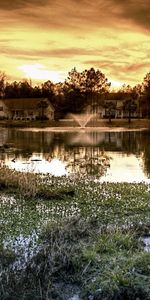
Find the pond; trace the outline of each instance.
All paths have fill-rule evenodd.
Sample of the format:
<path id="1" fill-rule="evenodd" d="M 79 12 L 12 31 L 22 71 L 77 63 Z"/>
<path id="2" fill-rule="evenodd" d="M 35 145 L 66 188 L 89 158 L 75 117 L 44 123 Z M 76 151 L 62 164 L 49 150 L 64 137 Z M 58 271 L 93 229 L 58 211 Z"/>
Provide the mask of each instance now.
<path id="1" fill-rule="evenodd" d="M 17 170 L 26 171 L 49 173 L 55 176 L 59 176 L 79 173 L 86 175 L 96 175 L 101 181 L 116 182 L 138 182 L 144 181 L 149 182 L 150 178 L 150 142 L 149 144 L 150 131 L 146 130 L 131 130 L 120 128 L 113 129 L 105 128 L 92 129 L 91 131 L 82 129 L 74 130 L 55 128 L 45 128 L 41 129 L 33 128 L 20 129 L 0 128 L 0 160 L 8 166 Z M 101 167 L 104 161 L 104 168 Z"/>

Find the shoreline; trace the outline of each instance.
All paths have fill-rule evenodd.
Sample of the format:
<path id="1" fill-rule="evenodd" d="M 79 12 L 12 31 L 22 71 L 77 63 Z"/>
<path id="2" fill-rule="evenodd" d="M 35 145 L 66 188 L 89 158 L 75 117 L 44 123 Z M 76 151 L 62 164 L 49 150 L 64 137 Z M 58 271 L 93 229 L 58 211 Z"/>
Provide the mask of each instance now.
<path id="1" fill-rule="evenodd" d="M 7 120 L 0 120 L 0 128 L 4 127 L 5 128 L 10 128 L 8 127 L 16 128 L 14 127 L 23 128 L 55 128 L 57 131 L 57 128 L 70 128 L 74 130 L 75 129 L 77 130 L 82 129 L 80 126 L 78 126 L 77 122 L 72 120 L 67 120 L 63 119 L 65 120 L 53 121 L 46 121 L 40 122 L 42 121 L 33 121 Z M 90 121 L 83 129 L 84 130 L 88 130 L 88 128 L 92 128 L 99 129 L 99 130 L 104 127 L 109 128 L 107 129 L 113 128 L 117 128 L 138 129 L 150 129 L 150 119 L 132 119 L 130 124 L 129 122 L 128 124 L 128 119 L 113 119 L 112 118 L 111 123 L 106 119 L 101 119 L 94 121 Z"/>

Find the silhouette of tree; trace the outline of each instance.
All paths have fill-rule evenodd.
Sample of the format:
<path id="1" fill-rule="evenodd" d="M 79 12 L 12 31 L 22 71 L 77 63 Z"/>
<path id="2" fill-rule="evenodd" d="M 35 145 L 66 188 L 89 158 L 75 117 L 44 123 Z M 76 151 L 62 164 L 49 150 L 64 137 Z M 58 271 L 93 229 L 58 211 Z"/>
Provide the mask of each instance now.
<path id="1" fill-rule="evenodd" d="M 4 93 L 5 89 L 5 83 L 6 77 L 5 73 L 0 71 L 0 98 L 4 98 L 4 94 L 5 92 Z"/>
<path id="2" fill-rule="evenodd" d="M 8 83 L 7 81 L 5 88 L 5 98 L 32 98 L 33 96 L 33 89 L 31 83 L 30 83 L 26 80 L 24 80 L 19 82 L 15 81 L 11 83 Z"/>
<path id="3" fill-rule="evenodd" d="M 6 82 L 6 74 L 0 71 L 0 98 L 47 98 L 54 106 L 56 115 L 59 117 L 64 117 L 68 113 L 79 113 L 84 111 L 88 107 L 93 112 L 98 111 L 99 107 L 104 107 L 105 98 L 111 100 L 124 100 L 124 111 L 128 112 L 128 118 L 129 124 L 133 112 L 137 109 L 142 112 L 142 116 L 150 117 L 150 73 L 147 73 L 144 78 L 143 83 L 133 87 L 124 84 L 120 89 L 120 90 L 114 93 L 110 93 L 110 83 L 102 72 L 93 68 L 79 72 L 74 67 L 68 74 L 68 78 L 62 83 L 54 84 L 49 80 L 38 86 L 33 87 L 31 82 L 26 80 L 18 81 L 20 82 L 15 81 L 11 83 Z M 109 103 L 106 108 L 109 116 L 109 122 L 111 122 L 112 112 L 115 108 Z M 135 100 L 139 102 L 135 109 Z"/>
<path id="4" fill-rule="evenodd" d="M 33 87 L 32 89 L 32 85 L 31 81 L 30 83 L 26 80 L 19 82 L 19 97 L 22 98 L 32 98 L 32 93 Z"/>
<path id="5" fill-rule="evenodd" d="M 146 93 L 147 93 L 148 96 L 150 96 L 150 71 L 149 74 L 148 72 L 144 78 L 143 85 L 142 83 L 144 91 Z"/>
<path id="6" fill-rule="evenodd" d="M 48 106 L 48 104 L 47 100 L 43 99 L 39 101 L 37 105 L 38 109 L 39 107 L 40 112 L 39 116 L 40 114 L 40 119 L 43 121 L 45 118 L 46 120 L 45 111 Z"/>
<path id="7" fill-rule="evenodd" d="M 96 70 L 92 68 L 88 70 L 84 70 L 83 72 L 77 72 L 76 68 L 74 68 L 69 74 L 68 78 L 66 82 L 69 84 L 71 88 L 75 90 L 75 89 L 80 91 L 80 95 L 84 95 L 85 101 L 85 105 L 89 105 L 87 104 L 93 105 L 93 103 L 98 102 L 100 99 L 99 95 L 106 93 L 109 89 L 111 84 L 110 84 L 105 76 L 100 70 Z"/>
<path id="8" fill-rule="evenodd" d="M 49 99 L 52 98 L 53 94 L 54 96 L 54 84 L 49 80 L 45 82 L 41 85 L 41 91 L 42 97 L 49 98 Z"/>
<path id="9" fill-rule="evenodd" d="M 108 117 L 110 125 L 112 122 L 112 117 L 114 117 L 116 105 L 115 104 L 113 101 L 109 101 L 111 102 L 106 102 L 104 105 L 105 110 L 106 108 L 106 117 Z"/>
<path id="10" fill-rule="evenodd" d="M 142 99 L 144 111 L 146 112 L 146 117 L 150 118 L 150 72 L 146 74 L 144 78 L 144 80 L 142 84 L 142 90 L 143 94 Z"/>
<path id="11" fill-rule="evenodd" d="M 40 87 L 38 86 L 34 86 L 32 90 L 33 99 L 34 98 L 41 98 L 42 96 L 42 92 Z"/>
<path id="12" fill-rule="evenodd" d="M 82 111 L 84 106 L 84 102 L 85 102 L 84 96 L 81 91 L 79 87 L 74 86 L 74 87 L 66 82 L 65 82 L 63 86 L 64 103 L 65 105 L 64 109 L 64 113 L 68 113 L 69 112 L 74 113 L 78 113 Z"/>
<path id="13" fill-rule="evenodd" d="M 19 87 L 19 83 L 17 81 L 13 81 L 15 82 L 9 83 L 7 81 L 5 88 L 5 98 L 20 98 Z"/>
<path id="14" fill-rule="evenodd" d="M 61 82 L 54 84 L 54 95 L 52 96 L 51 103 L 52 103 L 55 110 L 55 119 L 60 119 L 64 117 L 68 111 L 68 100 L 65 96 L 65 83 Z"/>
<path id="15" fill-rule="evenodd" d="M 130 125 L 131 121 L 131 118 L 132 114 L 136 111 L 137 107 L 137 105 L 133 99 L 131 98 L 126 100 L 125 100 L 123 104 L 123 108 L 124 112 L 127 112 L 128 116 L 128 122 Z"/>

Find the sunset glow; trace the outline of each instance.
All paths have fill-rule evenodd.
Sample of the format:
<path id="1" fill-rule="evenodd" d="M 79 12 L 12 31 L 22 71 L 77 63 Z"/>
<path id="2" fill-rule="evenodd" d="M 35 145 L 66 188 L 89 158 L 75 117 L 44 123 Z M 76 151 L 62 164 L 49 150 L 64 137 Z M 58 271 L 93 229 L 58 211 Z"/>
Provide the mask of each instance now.
<path id="1" fill-rule="evenodd" d="M 122 82 L 110 79 L 111 85 L 112 88 L 117 89 L 121 88 L 124 83 Z"/>
<path id="2" fill-rule="evenodd" d="M 18 67 L 18 69 L 23 71 L 27 79 L 40 80 L 51 80 L 53 82 L 57 82 L 61 81 L 61 76 L 60 76 L 58 71 L 51 71 L 46 69 L 43 65 L 37 64 L 33 64 L 29 65 L 22 65 Z"/>
<path id="3" fill-rule="evenodd" d="M 66 0 L 65 2 L 61 0 L 52 1 L 48 0 L 31 0 L 21 1 L 15 0 L 12 2 L 6 0 L 0 2 L 0 10 L 1 34 L 0 38 L 1 50 L 1 64 L 0 71 L 5 72 L 10 81 L 28 78 L 39 81 L 51 80 L 55 82 L 64 80 L 67 76 L 69 71 L 75 67 L 79 71 L 92 68 L 100 69 L 111 82 L 112 78 L 112 86 L 117 87 L 124 83 L 132 85 L 142 82 L 145 75 L 149 71 L 150 65 L 150 42 L 149 1 L 144 2 L 141 0 L 134 1 L 130 0 L 125 1 L 111 0 L 97 0 L 93 2 L 88 0 L 74 1 L 76 0 Z"/>

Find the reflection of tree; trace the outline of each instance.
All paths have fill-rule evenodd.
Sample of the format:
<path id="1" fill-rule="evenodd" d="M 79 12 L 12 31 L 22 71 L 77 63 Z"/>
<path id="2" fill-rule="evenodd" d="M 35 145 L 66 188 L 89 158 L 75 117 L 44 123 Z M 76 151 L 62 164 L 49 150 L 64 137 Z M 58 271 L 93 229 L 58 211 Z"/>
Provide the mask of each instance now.
<path id="1" fill-rule="evenodd" d="M 149 143 L 150 139 L 150 132 L 148 131 L 144 132 L 144 133 L 140 135 L 140 145 L 142 145 L 141 149 L 142 153 L 143 166 L 144 172 L 149 178 L 150 176 L 150 141 Z"/>
<path id="2" fill-rule="evenodd" d="M 20 153 L 25 153 L 23 154 L 30 152 L 31 154 L 34 152 L 40 153 L 43 152 L 49 152 L 50 147 L 53 142 L 54 133 L 52 132 L 45 132 L 33 130 L 32 131 L 16 130 L 9 130 L 7 139 L 4 143 L 13 144 L 15 149 Z"/>
<path id="3" fill-rule="evenodd" d="M 133 154 L 139 157 L 142 155 L 143 169 L 147 176 L 150 176 L 150 146 L 149 139 L 150 135 L 149 131 L 142 131 L 98 132 L 90 133 L 86 132 L 72 133 L 39 132 L 33 131 L 26 131 L 9 129 L 5 134 L 5 139 L 2 135 L 3 133 L 1 130 L 0 138 L 3 147 L 3 143 L 13 145 L 11 149 L 1 149 L 0 154 L 0 160 L 8 160 L 15 157 L 18 160 L 29 160 L 33 153 L 40 154 L 43 159 L 50 161 L 54 158 L 58 158 L 66 164 L 69 171 L 85 174 L 94 174 L 99 176 L 109 167 L 109 159 L 105 155 L 102 150 L 106 151 L 119 152 L 117 151 L 127 154 Z"/>
<path id="4" fill-rule="evenodd" d="M 67 168 L 69 173 L 71 173 L 84 176 L 83 175 L 88 176 L 86 175 L 100 176 L 104 175 L 107 169 L 110 165 L 109 162 L 110 158 L 101 150 L 97 147 L 75 147 L 71 149 L 68 149 L 68 154 L 66 157 L 66 162 Z"/>
<path id="5" fill-rule="evenodd" d="M 122 132 L 122 151 L 126 153 L 127 154 L 131 154 L 131 153 L 135 154 L 139 154 L 140 153 L 139 142 L 139 134 L 141 133 L 133 131 L 128 131 L 126 132 Z"/>

